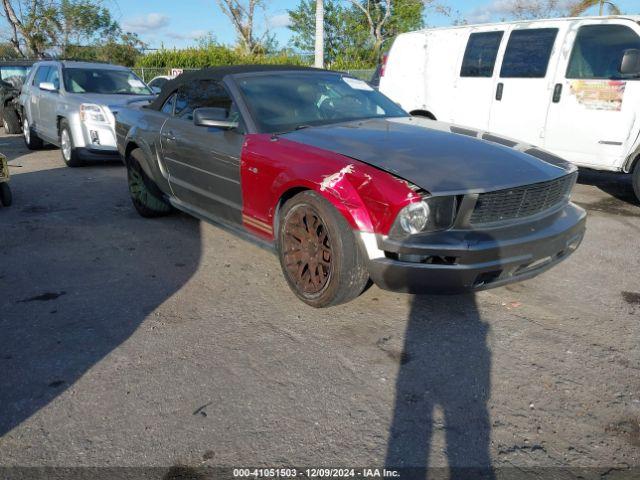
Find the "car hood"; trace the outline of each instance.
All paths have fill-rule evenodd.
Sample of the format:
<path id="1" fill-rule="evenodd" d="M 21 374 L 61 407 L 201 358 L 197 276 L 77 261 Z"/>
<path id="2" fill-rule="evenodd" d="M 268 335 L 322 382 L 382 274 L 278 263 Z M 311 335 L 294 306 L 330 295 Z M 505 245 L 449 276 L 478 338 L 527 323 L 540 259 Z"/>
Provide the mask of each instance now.
<path id="1" fill-rule="evenodd" d="M 366 163 L 402 178 L 433 194 L 470 193 L 479 193 L 552 180 L 575 170 L 573 166 L 559 158 L 530 146 L 493 135 L 484 134 L 485 140 L 481 132 L 425 119 L 411 118 L 394 118 L 390 119 L 373 119 L 316 127 L 311 127 L 284 134 L 282 138 L 334 152 Z"/>
<path id="2" fill-rule="evenodd" d="M 76 99 L 79 103 L 92 103 L 107 106 L 111 111 L 115 113 L 123 107 L 133 102 L 149 99 L 149 100 L 156 97 L 153 95 L 128 95 L 116 94 L 112 95 L 102 94 L 77 94 Z"/>

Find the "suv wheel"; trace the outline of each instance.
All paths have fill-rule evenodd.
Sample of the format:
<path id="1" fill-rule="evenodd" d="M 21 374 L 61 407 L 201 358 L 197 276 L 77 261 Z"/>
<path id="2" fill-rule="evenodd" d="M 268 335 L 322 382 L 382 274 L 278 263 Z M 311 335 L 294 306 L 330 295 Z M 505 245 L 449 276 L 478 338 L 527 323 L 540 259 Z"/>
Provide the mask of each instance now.
<path id="1" fill-rule="evenodd" d="M 66 165 L 70 167 L 76 167 L 80 166 L 84 163 L 80 158 L 79 153 L 74 146 L 72 134 L 67 120 L 63 119 L 60 123 L 60 144 L 62 157 Z"/>
<path id="2" fill-rule="evenodd" d="M 43 142 L 34 131 L 30 126 L 27 118 L 25 114 L 23 122 L 23 135 L 25 143 L 28 149 L 33 150 L 37 150 L 43 148 Z"/>
<path id="3" fill-rule="evenodd" d="M 291 289 L 302 301 L 316 308 L 327 307 L 345 303 L 359 296 L 367 285 L 369 277 L 364 256 L 349 225 L 342 215 L 326 200 L 314 192 L 306 191 L 295 196 L 286 202 L 281 213 L 277 242 L 279 257 L 283 273 Z"/>
<path id="4" fill-rule="evenodd" d="M 635 195 L 638 201 L 640 202 L 640 158 L 637 159 L 634 168 L 632 172 L 632 182 Z"/>
<path id="5" fill-rule="evenodd" d="M 166 201 L 159 187 L 145 173 L 140 166 L 139 159 L 143 154 L 141 150 L 137 149 L 132 151 L 126 162 L 128 183 L 131 200 L 137 212 L 143 217 L 150 218 L 162 216 L 166 215 L 172 211 L 172 207 L 170 203 Z"/>
<path id="6" fill-rule="evenodd" d="M 17 113 L 15 109 L 9 106 L 3 107 L 3 126 L 6 134 L 17 134 L 21 133 L 20 121 Z"/>

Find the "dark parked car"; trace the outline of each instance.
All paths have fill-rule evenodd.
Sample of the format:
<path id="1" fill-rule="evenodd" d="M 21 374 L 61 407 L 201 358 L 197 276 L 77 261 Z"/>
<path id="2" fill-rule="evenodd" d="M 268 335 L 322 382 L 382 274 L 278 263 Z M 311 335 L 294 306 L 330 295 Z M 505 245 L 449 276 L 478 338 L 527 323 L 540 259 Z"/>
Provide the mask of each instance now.
<path id="1" fill-rule="evenodd" d="M 117 147 L 127 166 L 130 195 L 137 211 L 145 217 L 163 215 L 175 207 L 203 219 L 226 223 L 276 247 L 285 278 L 298 297 L 314 307 L 341 304 L 358 296 L 371 280 L 382 288 L 405 292 L 456 292 L 484 289 L 535 276 L 569 256 L 578 246 L 585 231 L 585 212 L 570 202 L 569 196 L 578 174 L 575 167 L 539 149 L 491 135 L 410 116 L 393 102 L 362 81 L 337 72 L 294 67 L 247 66 L 211 69 L 185 74 L 166 84 L 161 94 L 147 107 L 121 109 L 116 120 Z"/>
<path id="2" fill-rule="evenodd" d="M 0 60 L 0 104 L 2 107 L 0 111 L 2 118 L 2 124 L 6 133 L 13 134 L 21 133 L 21 111 L 18 100 L 23 83 L 35 60 L 28 60 L 14 59 L 12 60 Z"/>

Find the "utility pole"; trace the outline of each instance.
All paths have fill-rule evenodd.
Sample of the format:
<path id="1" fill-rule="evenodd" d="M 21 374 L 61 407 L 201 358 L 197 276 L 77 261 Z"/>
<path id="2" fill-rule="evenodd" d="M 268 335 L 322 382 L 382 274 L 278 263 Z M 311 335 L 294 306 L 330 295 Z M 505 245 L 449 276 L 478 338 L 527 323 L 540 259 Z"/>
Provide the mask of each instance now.
<path id="1" fill-rule="evenodd" d="M 315 39 L 315 59 L 314 66 L 317 68 L 324 68 L 324 9 L 323 0 L 316 0 L 316 15 L 315 24 L 316 28 Z"/>

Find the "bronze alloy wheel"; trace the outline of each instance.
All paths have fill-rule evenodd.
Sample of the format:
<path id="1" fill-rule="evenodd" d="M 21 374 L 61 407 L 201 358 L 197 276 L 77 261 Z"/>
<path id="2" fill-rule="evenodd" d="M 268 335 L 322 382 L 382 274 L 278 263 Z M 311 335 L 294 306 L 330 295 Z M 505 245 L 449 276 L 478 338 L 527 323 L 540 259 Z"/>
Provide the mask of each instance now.
<path id="1" fill-rule="evenodd" d="M 292 290 L 302 301 L 315 308 L 323 308 L 345 303 L 359 296 L 368 284 L 369 278 L 366 260 L 357 242 L 354 232 L 343 215 L 326 199 L 317 193 L 309 190 L 300 192 L 286 201 L 280 210 L 281 220 L 276 222 L 278 232 L 276 246 L 282 270 L 286 280 Z"/>
<path id="2" fill-rule="evenodd" d="M 333 256 L 331 239 L 328 229 L 319 213 L 311 206 L 307 204 L 299 204 L 290 211 L 285 220 L 283 246 L 283 251 L 285 266 L 295 287 L 306 296 L 314 296 L 322 292 L 326 287 L 331 277 Z"/>

